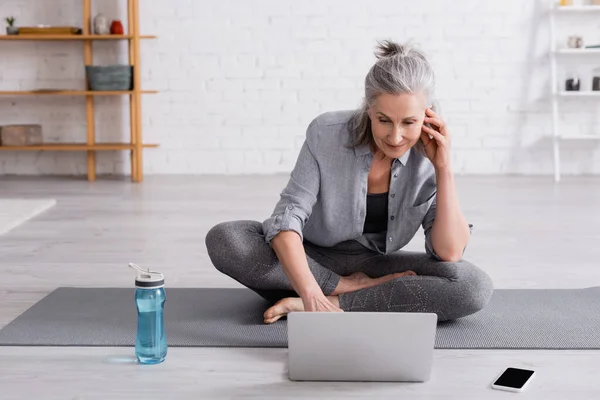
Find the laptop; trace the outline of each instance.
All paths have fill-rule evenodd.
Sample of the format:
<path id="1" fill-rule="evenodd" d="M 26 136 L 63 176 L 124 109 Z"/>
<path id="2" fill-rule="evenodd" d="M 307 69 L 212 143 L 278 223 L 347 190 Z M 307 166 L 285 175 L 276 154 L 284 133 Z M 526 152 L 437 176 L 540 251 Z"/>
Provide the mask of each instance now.
<path id="1" fill-rule="evenodd" d="M 437 323 L 437 313 L 391 312 L 293 312 L 288 314 L 288 337 L 289 379 L 293 381 L 355 381 L 424 382 L 430 379 Z"/>

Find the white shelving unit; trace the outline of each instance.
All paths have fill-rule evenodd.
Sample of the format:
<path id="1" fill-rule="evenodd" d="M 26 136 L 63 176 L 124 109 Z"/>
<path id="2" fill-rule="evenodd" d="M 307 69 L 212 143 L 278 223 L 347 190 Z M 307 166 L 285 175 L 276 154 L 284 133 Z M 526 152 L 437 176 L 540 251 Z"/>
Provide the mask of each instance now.
<path id="1" fill-rule="evenodd" d="M 591 48 L 589 49 L 557 49 L 556 52 L 558 54 L 575 54 L 579 55 L 588 54 L 600 54 L 600 48 Z"/>
<path id="2" fill-rule="evenodd" d="M 560 140 L 600 140 L 600 135 L 576 135 L 562 136 L 559 131 L 558 125 L 559 102 L 561 98 L 577 98 L 586 99 L 595 97 L 600 98 L 600 91 L 564 91 L 564 82 L 559 82 L 557 74 L 557 56 L 567 56 L 600 55 L 600 48 L 581 49 L 557 48 L 556 23 L 557 15 L 579 13 L 596 13 L 600 18 L 600 5 L 582 5 L 560 6 L 558 0 L 549 0 L 550 6 L 550 46 L 552 98 L 553 130 L 554 168 L 555 181 L 560 182 Z M 600 45 L 600 36 L 597 41 Z"/>

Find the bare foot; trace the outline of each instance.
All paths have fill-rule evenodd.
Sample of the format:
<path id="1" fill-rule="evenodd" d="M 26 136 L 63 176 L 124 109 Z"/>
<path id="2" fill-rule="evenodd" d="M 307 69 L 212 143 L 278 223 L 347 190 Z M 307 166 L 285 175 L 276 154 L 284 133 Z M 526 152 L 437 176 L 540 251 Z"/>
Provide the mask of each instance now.
<path id="1" fill-rule="evenodd" d="M 297 311 L 304 311 L 304 307 L 302 299 L 298 297 L 291 297 L 282 299 L 277 302 L 264 313 L 264 322 L 268 324 L 273 323 L 285 316 L 290 312 Z"/>
<path id="2" fill-rule="evenodd" d="M 363 272 L 357 272 L 345 277 L 341 277 L 340 281 L 332 294 L 335 295 L 346 293 L 362 289 L 380 285 L 394 279 L 405 276 L 416 276 L 417 274 L 411 270 L 387 275 L 377 278 L 371 278 Z"/>
<path id="3" fill-rule="evenodd" d="M 268 324 L 275 322 L 286 315 L 291 312 L 296 312 L 305 311 L 304 306 L 303 300 L 298 297 L 291 297 L 282 299 L 277 302 L 264 313 L 264 322 Z M 339 307 L 339 300 L 337 296 L 327 296 L 327 298 L 334 306 Z"/>

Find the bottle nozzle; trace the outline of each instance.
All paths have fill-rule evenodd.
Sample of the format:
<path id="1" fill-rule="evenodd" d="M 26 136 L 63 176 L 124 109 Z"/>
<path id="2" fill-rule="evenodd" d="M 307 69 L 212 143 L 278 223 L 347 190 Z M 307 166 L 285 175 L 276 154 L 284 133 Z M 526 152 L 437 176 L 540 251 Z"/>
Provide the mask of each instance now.
<path id="1" fill-rule="evenodd" d="M 150 272 L 148 268 L 148 270 L 145 270 L 138 266 L 138 265 L 134 263 L 130 263 L 127 265 L 132 268 L 138 272 L 138 275 L 147 274 Z"/>
<path id="2" fill-rule="evenodd" d="M 133 263 L 129 263 L 128 265 L 137 272 L 136 285 L 146 287 L 153 287 L 164 284 L 164 277 L 162 273 L 150 271 L 149 269 L 144 269 Z"/>

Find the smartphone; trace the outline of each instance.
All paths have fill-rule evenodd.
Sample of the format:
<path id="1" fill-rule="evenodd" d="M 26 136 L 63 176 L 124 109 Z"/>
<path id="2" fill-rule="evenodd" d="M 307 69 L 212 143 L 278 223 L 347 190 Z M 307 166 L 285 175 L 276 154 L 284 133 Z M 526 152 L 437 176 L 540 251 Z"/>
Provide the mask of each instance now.
<path id="1" fill-rule="evenodd" d="M 435 130 L 437 130 L 437 128 L 428 123 L 424 123 L 423 125 Z M 431 110 L 435 112 L 437 112 L 436 109 L 437 108 L 434 103 L 430 107 Z M 428 135 L 429 139 L 433 139 L 433 136 L 429 134 Z"/>
<path id="2" fill-rule="evenodd" d="M 533 377 L 536 371 L 531 370 L 515 368 L 509 367 L 500 375 L 492 385 L 493 389 L 509 391 L 514 392 L 522 392 Z"/>

